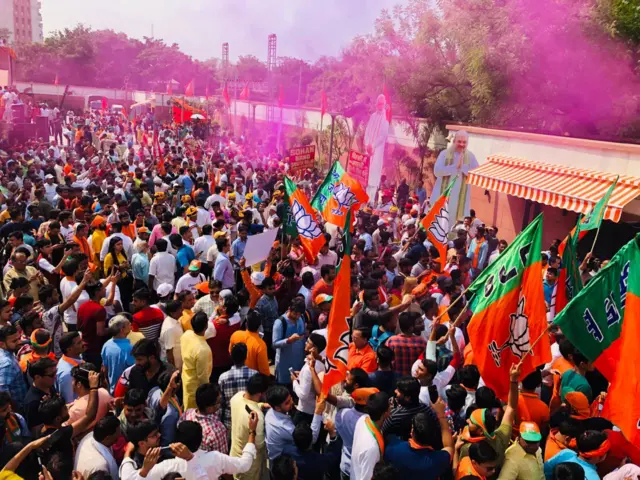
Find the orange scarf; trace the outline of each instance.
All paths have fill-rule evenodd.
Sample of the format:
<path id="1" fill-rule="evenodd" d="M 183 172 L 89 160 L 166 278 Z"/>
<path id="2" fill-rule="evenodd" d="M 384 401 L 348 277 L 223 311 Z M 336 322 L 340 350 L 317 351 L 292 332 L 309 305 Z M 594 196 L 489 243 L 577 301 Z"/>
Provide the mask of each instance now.
<path id="1" fill-rule="evenodd" d="M 76 235 L 75 234 L 72 238 L 75 243 L 77 243 L 80 247 L 82 253 L 86 255 L 87 255 L 88 259 L 92 259 L 91 251 L 87 239 L 84 237 L 81 238 Z"/>
<path id="2" fill-rule="evenodd" d="M 607 439 L 601 444 L 599 448 L 588 452 L 580 452 L 579 455 L 587 459 L 593 458 L 605 455 L 607 453 L 608 453 L 611 447 L 610 441 Z"/>
<path id="3" fill-rule="evenodd" d="M 79 366 L 81 362 L 78 361 L 74 359 L 63 354 L 61 358 L 61 360 L 62 360 L 72 365 L 73 366 Z"/>
<path id="4" fill-rule="evenodd" d="M 418 443 L 412 438 L 410 438 L 408 442 L 410 447 L 411 448 L 415 450 L 423 450 L 425 449 L 431 451 L 433 450 L 433 448 L 427 445 L 421 445 Z"/>
<path id="5" fill-rule="evenodd" d="M 384 457 L 384 453 L 385 449 L 384 440 L 380 431 L 378 427 L 369 417 L 365 417 L 365 424 L 370 433 L 372 434 L 378 445 L 380 452 L 380 458 Z"/>
<path id="6" fill-rule="evenodd" d="M 474 269 L 478 267 L 478 262 L 480 249 L 483 244 L 484 244 L 485 240 L 483 237 L 480 241 L 476 237 L 476 246 L 474 251 L 474 255 L 473 259 L 472 266 Z"/>

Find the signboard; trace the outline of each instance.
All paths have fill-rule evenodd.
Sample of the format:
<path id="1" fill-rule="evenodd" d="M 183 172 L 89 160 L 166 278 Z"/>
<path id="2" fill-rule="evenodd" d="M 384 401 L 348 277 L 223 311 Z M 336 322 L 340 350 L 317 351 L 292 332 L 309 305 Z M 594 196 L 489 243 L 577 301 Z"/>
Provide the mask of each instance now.
<path id="1" fill-rule="evenodd" d="M 289 152 L 290 170 L 291 174 L 297 174 L 307 169 L 314 169 L 315 151 L 315 145 L 309 145 L 307 146 L 297 147 L 291 148 Z"/>
<path id="2" fill-rule="evenodd" d="M 350 149 L 347 168 L 347 173 L 361 184 L 365 189 L 368 184 L 368 181 L 370 165 L 370 157 Z"/>

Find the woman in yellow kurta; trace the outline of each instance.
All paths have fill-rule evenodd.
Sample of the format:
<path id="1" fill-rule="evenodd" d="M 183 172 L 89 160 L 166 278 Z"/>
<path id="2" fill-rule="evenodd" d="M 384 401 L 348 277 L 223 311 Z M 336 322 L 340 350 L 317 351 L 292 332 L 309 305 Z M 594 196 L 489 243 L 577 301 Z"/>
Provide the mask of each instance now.
<path id="1" fill-rule="evenodd" d="M 212 371 L 212 352 L 204 337 L 208 322 L 208 318 L 205 312 L 198 312 L 192 318 L 191 323 L 193 330 L 189 330 L 184 333 L 180 340 L 183 365 L 182 370 L 183 397 L 184 407 L 185 410 L 196 407 L 195 397 L 197 388 L 201 385 L 209 382 Z"/>
<path id="2" fill-rule="evenodd" d="M 117 285 L 119 289 L 123 306 L 129 305 L 131 301 L 133 292 L 133 278 L 131 272 L 131 268 L 124 249 L 122 239 L 118 237 L 112 237 L 109 243 L 108 252 L 104 260 L 104 273 L 105 277 L 109 276 L 113 267 L 119 270 L 121 275 Z"/>

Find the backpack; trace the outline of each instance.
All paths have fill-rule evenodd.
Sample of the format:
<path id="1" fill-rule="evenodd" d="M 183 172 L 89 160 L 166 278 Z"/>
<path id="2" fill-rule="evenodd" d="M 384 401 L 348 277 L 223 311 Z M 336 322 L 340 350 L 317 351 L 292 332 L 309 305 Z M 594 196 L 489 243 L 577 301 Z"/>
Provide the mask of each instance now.
<path id="1" fill-rule="evenodd" d="M 376 351 L 380 345 L 383 345 L 392 335 L 391 333 L 386 331 L 382 332 L 379 325 L 375 325 L 372 330 L 372 335 L 369 341 L 369 343 L 373 350 Z"/>

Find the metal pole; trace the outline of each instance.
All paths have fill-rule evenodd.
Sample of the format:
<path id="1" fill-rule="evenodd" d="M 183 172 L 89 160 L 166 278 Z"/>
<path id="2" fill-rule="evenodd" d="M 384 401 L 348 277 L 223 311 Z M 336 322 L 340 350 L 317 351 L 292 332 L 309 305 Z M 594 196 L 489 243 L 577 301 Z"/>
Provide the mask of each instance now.
<path id="1" fill-rule="evenodd" d="M 329 165 L 333 164 L 332 163 L 332 157 L 333 147 L 334 135 L 335 119 L 337 114 L 332 113 L 331 116 L 331 131 L 330 136 L 329 157 Z"/>

